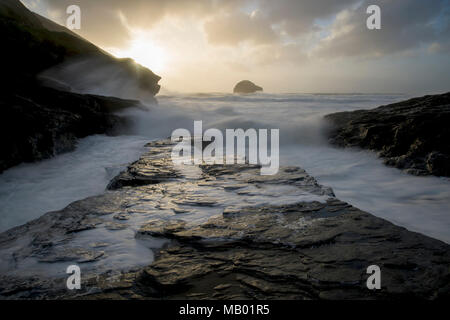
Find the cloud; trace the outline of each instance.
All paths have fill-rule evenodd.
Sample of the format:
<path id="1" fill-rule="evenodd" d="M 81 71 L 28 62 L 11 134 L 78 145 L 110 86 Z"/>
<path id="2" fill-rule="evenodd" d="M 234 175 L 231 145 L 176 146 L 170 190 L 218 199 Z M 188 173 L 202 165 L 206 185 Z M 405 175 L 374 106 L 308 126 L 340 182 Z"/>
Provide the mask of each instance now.
<path id="1" fill-rule="evenodd" d="M 427 44 L 435 43 L 433 48 L 437 48 L 439 44 L 447 35 L 436 26 L 440 16 L 446 6 L 446 0 L 427 1 L 407 0 L 398 0 L 392 1 L 386 0 L 372 1 L 363 1 L 358 7 L 341 11 L 337 16 L 329 31 L 329 35 L 319 43 L 314 53 L 320 56 L 330 57 L 355 56 L 380 56 L 411 51 Z M 366 20 L 368 16 L 365 11 L 369 4 L 375 3 L 381 7 L 381 20 L 382 26 L 381 30 L 367 30 L 366 25 Z"/>
<path id="2" fill-rule="evenodd" d="M 61 24 L 65 23 L 67 6 L 74 4 L 79 5 L 82 11 L 82 28 L 79 33 L 99 45 L 112 46 L 123 45 L 129 35 L 127 28 L 122 22 L 121 15 L 132 27 L 141 28 L 150 28 L 168 16 L 175 17 L 196 17 L 200 23 L 205 22 L 205 32 L 211 44 L 232 45 L 242 42 L 248 41 L 256 44 L 274 42 L 281 39 L 283 35 L 296 36 L 309 32 L 314 28 L 316 19 L 330 16 L 349 5 L 354 4 L 358 0 L 343 0 L 339 1 L 331 0 L 281 0 L 277 1 L 267 0 L 254 1 L 245 0 L 128 0 L 40 0 L 40 5 L 49 16 Z M 21 0 L 36 9 L 36 0 Z"/>
<path id="3" fill-rule="evenodd" d="M 214 1 L 210 0 L 168 0 L 164 1 L 156 0 L 82 0 L 40 0 L 39 4 L 41 8 L 37 11 L 51 18 L 57 22 L 64 25 L 67 17 L 66 8 L 70 5 L 77 5 L 81 7 L 82 23 L 82 28 L 78 32 L 91 41 L 101 46 L 108 46 L 117 47 L 126 44 L 130 37 L 130 33 L 127 27 L 142 28 L 151 28 L 167 16 L 201 16 L 213 11 Z M 26 4 L 33 10 L 36 8 L 35 0 L 21 0 Z M 125 20 L 127 24 L 123 23 Z"/>
<path id="4" fill-rule="evenodd" d="M 448 83 L 450 66 L 448 56 L 450 49 L 450 0 L 257 0 L 28 0 L 21 0 L 33 10 L 64 25 L 67 17 L 65 11 L 68 5 L 78 4 L 82 11 L 82 28 L 79 32 L 82 36 L 110 52 L 129 52 L 138 35 L 144 32 L 149 44 L 159 48 L 164 52 L 166 64 L 161 72 L 163 86 L 184 91 L 221 91 L 225 88 L 231 88 L 237 80 L 249 78 L 269 89 L 312 91 L 404 91 L 408 88 L 441 88 Z M 370 3 L 381 6 L 382 30 L 370 30 L 366 29 L 367 9 Z M 147 53 L 143 49 L 141 54 L 133 58 L 140 61 Z M 196 81 L 186 81 L 186 75 L 195 75 Z M 148 54 L 148 67 L 153 68 L 151 54 Z"/>
<path id="5" fill-rule="evenodd" d="M 266 18 L 261 16 L 257 11 L 255 11 L 250 14 L 239 12 L 220 14 L 213 17 L 206 22 L 204 26 L 209 43 L 214 44 L 236 45 L 244 41 L 252 42 L 255 44 L 264 44 L 276 42 L 279 38 L 271 27 L 270 23 Z"/>
<path id="6" fill-rule="evenodd" d="M 268 18 L 272 24 L 278 24 L 285 33 L 292 36 L 296 36 L 311 31 L 315 25 L 317 19 L 321 19 L 329 17 L 335 14 L 341 10 L 358 2 L 357 0 L 342 0 L 338 1 L 332 0 L 323 0 L 319 1 L 315 0 L 281 0 L 277 1 L 267 0 L 261 0 L 259 3 L 260 8 L 265 11 Z"/>
<path id="7" fill-rule="evenodd" d="M 65 10 L 68 5 L 77 4 L 82 8 L 82 28 L 79 33 L 95 43 L 105 47 L 123 47 L 131 37 L 129 28 L 150 29 L 167 17 L 196 19 L 203 27 L 207 41 L 211 45 L 237 46 L 245 43 L 257 46 L 270 44 L 280 51 L 290 50 L 285 43 L 295 43 L 298 49 L 322 56 L 378 56 L 412 50 L 424 45 L 432 45 L 430 52 L 436 52 L 448 47 L 444 42 L 448 35 L 448 24 L 439 30 L 438 22 L 450 18 L 448 0 L 421 1 L 417 0 L 321 0 L 256 0 L 221 0 L 126 0 L 39 0 L 22 0 L 35 8 L 42 5 L 59 23 L 64 23 L 66 18 Z M 365 11 L 369 4 L 378 4 L 382 11 L 382 30 L 373 31 L 366 28 L 367 15 Z M 314 45 L 304 39 L 312 39 L 317 38 Z M 291 56 L 295 58 L 296 54 L 287 54 L 287 60 Z M 316 49 L 311 51 L 312 45 Z"/>

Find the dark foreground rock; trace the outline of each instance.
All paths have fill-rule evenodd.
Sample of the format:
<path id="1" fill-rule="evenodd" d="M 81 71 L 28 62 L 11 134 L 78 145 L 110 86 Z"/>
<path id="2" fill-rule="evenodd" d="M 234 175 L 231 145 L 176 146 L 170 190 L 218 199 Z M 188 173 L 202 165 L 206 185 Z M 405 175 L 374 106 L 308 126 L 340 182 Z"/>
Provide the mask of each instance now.
<path id="1" fill-rule="evenodd" d="M 425 175 L 450 176 L 450 93 L 436 95 L 430 95 L 384 106 L 371 110 L 361 110 L 350 112 L 341 112 L 327 115 L 326 119 L 330 120 L 334 126 L 329 138 L 334 145 L 352 147 L 356 146 L 372 150 L 379 151 L 379 155 L 384 158 L 387 165 L 393 166 L 415 175 Z"/>
<path id="2" fill-rule="evenodd" d="M 252 82 L 248 80 L 244 80 L 239 82 L 234 86 L 233 93 L 254 93 L 258 91 L 263 91 L 263 88 L 256 85 Z"/>
<path id="3" fill-rule="evenodd" d="M 20 88 L 13 92 L 0 96 L 0 142 L 2 147 L 0 153 L 0 172 L 8 168 L 23 162 L 30 162 L 45 159 L 64 152 L 71 151 L 76 147 L 77 139 L 93 134 L 113 133 L 126 125 L 126 119 L 115 115 L 114 112 L 133 107 L 143 107 L 138 101 L 128 100 L 91 95 L 84 95 L 61 91 L 45 87 L 37 86 L 21 90 Z"/>
<path id="4" fill-rule="evenodd" d="M 73 203 L 61 211 L 48 213 L 38 219 L 0 234 L 0 297 L 6 299 L 225 299 L 448 299 L 450 294 L 450 248 L 447 244 L 396 226 L 337 199 L 329 188 L 322 187 L 302 169 L 295 167 L 282 167 L 276 176 L 260 176 L 258 167 L 242 165 L 173 167 L 170 158 L 170 142 L 149 143 L 149 152 L 116 179 L 113 191 Z M 82 275 L 82 289 L 71 291 L 66 289 L 66 267 L 72 264 L 80 265 Z M 366 288 L 367 267 L 375 264 L 381 268 L 382 276 L 381 290 L 371 291 Z"/>

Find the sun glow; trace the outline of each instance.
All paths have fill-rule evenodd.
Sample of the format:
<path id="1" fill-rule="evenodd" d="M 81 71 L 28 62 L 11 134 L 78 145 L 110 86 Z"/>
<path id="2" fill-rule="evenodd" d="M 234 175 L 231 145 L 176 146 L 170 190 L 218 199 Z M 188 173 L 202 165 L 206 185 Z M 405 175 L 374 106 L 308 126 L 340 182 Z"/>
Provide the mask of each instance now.
<path id="1" fill-rule="evenodd" d="M 156 45 L 149 35 L 144 33 L 137 33 L 135 37 L 130 41 L 130 45 L 128 47 L 121 49 L 109 49 L 116 57 L 121 58 L 132 58 L 138 63 L 148 68 L 157 73 L 163 71 L 165 67 L 167 55 L 164 51 L 160 46 Z"/>

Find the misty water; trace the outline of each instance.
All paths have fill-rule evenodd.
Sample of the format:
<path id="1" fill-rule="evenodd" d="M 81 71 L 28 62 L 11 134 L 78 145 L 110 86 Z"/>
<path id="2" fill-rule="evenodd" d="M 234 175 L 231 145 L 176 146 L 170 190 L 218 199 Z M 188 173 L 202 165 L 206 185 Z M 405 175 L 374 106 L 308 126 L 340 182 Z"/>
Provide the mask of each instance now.
<path id="1" fill-rule="evenodd" d="M 61 209 L 73 201 L 104 192 L 106 186 L 112 177 L 125 168 L 127 163 L 135 160 L 145 151 L 144 144 L 150 140 L 169 137 L 174 129 L 185 128 L 193 132 L 193 120 L 202 120 L 204 129 L 249 128 L 280 129 L 280 164 L 300 166 L 317 179 L 321 184 L 332 187 L 337 197 L 355 206 L 406 228 L 450 243 L 450 179 L 434 177 L 419 177 L 408 175 L 397 169 L 384 166 L 381 160 L 372 152 L 353 149 L 339 149 L 328 145 L 325 133 L 328 125 L 323 121 L 323 115 L 334 112 L 371 108 L 406 99 L 405 95 L 378 95 L 356 94 L 352 95 L 276 94 L 262 94 L 239 96 L 228 94 L 192 94 L 188 95 L 158 95 L 158 105 L 148 104 L 148 111 L 128 109 L 123 115 L 129 117 L 132 123 L 131 130 L 123 135 L 113 137 L 102 135 L 91 136 L 80 140 L 77 150 L 41 162 L 21 165 L 8 170 L 0 175 L 0 232 L 42 216 L 46 212 Z"/>

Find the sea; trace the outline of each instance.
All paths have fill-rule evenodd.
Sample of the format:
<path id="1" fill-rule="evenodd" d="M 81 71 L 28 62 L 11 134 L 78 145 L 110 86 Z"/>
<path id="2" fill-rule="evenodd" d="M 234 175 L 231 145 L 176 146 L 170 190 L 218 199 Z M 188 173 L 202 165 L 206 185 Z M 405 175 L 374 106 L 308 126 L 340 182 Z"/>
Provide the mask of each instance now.
<path id="1" fill-rule="evenodd" d="M 47 212 L 61 209 L 74 201 L 105 192 L 108 182 L 131 162 L 135 161 L 146 150 L 144 146 L 148 141 L 170 137 L 175 129 L 184 128 L 193 131 L 194 121 L 202 120 L 203 128 L 232 129 L 279 129 L 280 142 L 279 151 L 280 165 L 298 166 L 303 168 L 321 184 L 333 188 L 336 197 L 372 214 L 413 231 L 450 243 L 450 179 L 431 176 L 423 177 L 409 175 L 395 168 L 386 167 L 374 151 L 348 148 L 338 148 L 329 144 L 327 136 L 329 125 L 324 119 L 324 115 L 336 112 L 369 109 L 407 99 L 409 95 L 397 94 L 302 94 L 298 93 L 278 94 L 262 93 L 246 95 L 236 95 L 225 93 L 198 93 L 194 94 L 161 94 L 157 96 L 158 104 L 143 102 L 145 109 L 128 109 L 120 114 L 129 119 L 130 126 L 127 130 L 114 136 L 94 135 L 79 140 L 76 150 L 42 161 L 22 164 L 7 170 L 0 175 L 0 231 L 4 231 L 37 218 Z"/>

